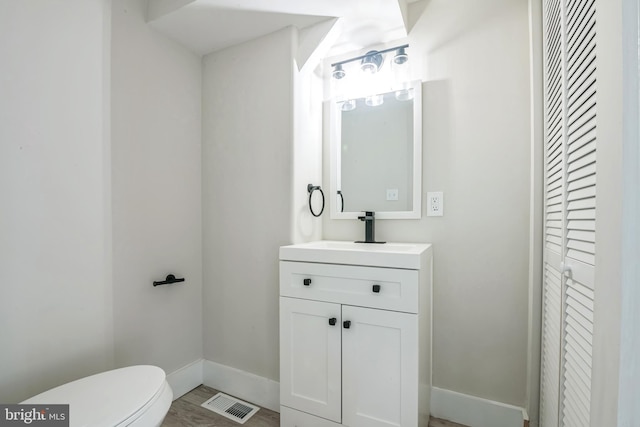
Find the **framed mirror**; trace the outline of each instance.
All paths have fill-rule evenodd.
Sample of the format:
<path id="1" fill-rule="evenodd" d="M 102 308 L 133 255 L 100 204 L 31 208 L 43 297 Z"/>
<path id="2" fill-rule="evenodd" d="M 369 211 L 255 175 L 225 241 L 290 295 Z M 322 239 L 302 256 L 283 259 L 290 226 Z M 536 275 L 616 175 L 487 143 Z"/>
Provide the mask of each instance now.
<path id="1" fill-rule="evenodd" d="M 331 156 L 330 163 L 331 219 L 354 219 L 365 211 L 376 211 L 376 219 L 419 219 L 421 214 L 422 152 L 422 127 L 421 82 L 415 81 L 402 91 L 394 91 L 370 97 L 350 100 L 343 102 L 330 101 Z"/>

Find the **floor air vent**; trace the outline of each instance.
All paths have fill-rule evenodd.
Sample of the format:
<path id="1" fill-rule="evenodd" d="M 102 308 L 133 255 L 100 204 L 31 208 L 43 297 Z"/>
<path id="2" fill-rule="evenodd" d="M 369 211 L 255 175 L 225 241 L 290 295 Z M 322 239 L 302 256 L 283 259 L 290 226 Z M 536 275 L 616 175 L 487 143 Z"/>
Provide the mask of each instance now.
<path id="1" fill-rule="evenodd" d="M 204 402 L 201 406 L 212 411 L 237 422 L 243 424 L 260 409 L 258 407 L 242 401 L 222 393 L 218 393 L 210 399 Z"/>

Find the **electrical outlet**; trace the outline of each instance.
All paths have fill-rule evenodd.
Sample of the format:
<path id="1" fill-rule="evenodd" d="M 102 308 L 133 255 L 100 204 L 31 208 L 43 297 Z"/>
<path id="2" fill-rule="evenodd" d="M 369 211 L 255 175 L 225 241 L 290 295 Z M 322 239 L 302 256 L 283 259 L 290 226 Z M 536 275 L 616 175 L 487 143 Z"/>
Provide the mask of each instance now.
<path id="1" fill-rule="evenodd" d="M 427 216 L 443 216 L 444 207 L 443 200 L 443 192 L 427 192 Z"/>
<path id="2" fill-rule="evenodd" d="M 398 189 L 387 189 L 387 193 L 386 200 L 389 201 L 397 201 L 399 192 Z"/>

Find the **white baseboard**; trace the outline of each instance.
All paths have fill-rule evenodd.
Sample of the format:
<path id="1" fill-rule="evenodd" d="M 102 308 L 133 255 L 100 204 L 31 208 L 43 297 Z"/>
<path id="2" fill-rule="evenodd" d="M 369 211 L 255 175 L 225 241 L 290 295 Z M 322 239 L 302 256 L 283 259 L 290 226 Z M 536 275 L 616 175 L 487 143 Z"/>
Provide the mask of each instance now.
<path id="1" fill-rule="evenodd" d="M 524 422 L 524 412 L 523 408 L 518 407 L 442 389 L 436 387 L 432 387 L 431 398 L 431 416 L 470 426 L 477 427 L 522 427 Z"/>
<path id="2" fill-rule="evenodd" d="M 278 382 L 234 368 L 211 361 L 200 359 L 178 370 L 167 375 L 167 380 L 172 388 L 175 400 L 201 384 L 208 386 L 268 409 L 279 412 L 280 408 L 279 396 L 280 386 Z M 430 411 L 432 416 L 475 427 L 522 427 L 524 420 L 528 418 L 524 409 L 514 406 L 438 388 L 432 386 Z"/>
<path id="3" fill-rule="evenodd" d="M 173 391 L 173 400 L 175 400 L 203 383 L 203 359 L 200 359 L 167 375 L 167 380 Z"/>
<path id="4" fill-rule="evenodd" d="M 278 412 L 280 411 L 279 395 L 280 391 L 280 386 L 278 382 L 237 369 L 211 361 L 205 360 L 203 364 L 203 384 L 265 408 Z"/>

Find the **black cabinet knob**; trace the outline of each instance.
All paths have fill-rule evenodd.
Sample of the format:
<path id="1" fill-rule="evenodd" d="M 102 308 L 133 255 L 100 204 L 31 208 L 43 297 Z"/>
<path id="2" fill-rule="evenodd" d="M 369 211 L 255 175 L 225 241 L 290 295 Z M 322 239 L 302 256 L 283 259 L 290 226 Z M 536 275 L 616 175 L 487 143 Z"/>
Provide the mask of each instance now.
<path id="1" fill-rule="evenodd" d="M 348 320 L 343 322 L 343 326 L 345 329 L 349 329 L 351 325 L 351 321 Z"/>
<path id="2" fill-rule="evenodd" d="M 329 325 L 333 326 L 336 325 L 337 319 L 338 318 L 333 317 L 329 319 Z"/>
<path id="3" fill-rule="evenodd" d="M 310 286 L 311 282 L 311 279 L 309 278 L 307 278 L 303 280 L 304 287 L 305 286 Z"/>
<path id="4" fill-rule="evenodd" d="M 381 289 L 381 286 L 378 284 L 374 284 L 372 287 L 372 291 L 375 293 L 379 293 Z"/>

